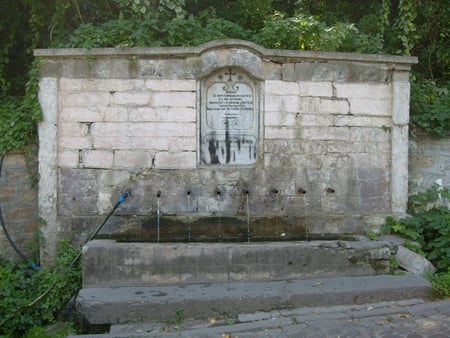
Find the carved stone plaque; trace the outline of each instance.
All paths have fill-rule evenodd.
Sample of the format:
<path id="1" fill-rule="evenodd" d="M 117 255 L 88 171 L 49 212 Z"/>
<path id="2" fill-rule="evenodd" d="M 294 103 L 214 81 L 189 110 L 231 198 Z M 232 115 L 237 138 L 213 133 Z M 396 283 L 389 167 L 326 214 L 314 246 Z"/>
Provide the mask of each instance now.
<path id="1" fill-rule="evenodd" d="M 247 74 L 238 68 L 230 67 L 214 73 L 202 83 L 202 102 L 200 134 L 200 159 L 202 164 L 225 165 L 252 165 L 257 161 L 258 153 L 259 129 L 259 100 L 256 82 L 250 78 Z"/>

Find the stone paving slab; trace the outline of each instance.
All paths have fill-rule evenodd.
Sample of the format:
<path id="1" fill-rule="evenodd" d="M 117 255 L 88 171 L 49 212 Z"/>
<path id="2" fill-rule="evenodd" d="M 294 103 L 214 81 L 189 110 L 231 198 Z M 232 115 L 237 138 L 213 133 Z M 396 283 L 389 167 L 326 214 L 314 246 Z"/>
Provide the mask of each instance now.
<path id="1" fill-rule="evenodd" d="M 219 337 L 223 338 L 272 337 L 394 337 L 423 338 L 427 337 L 440 338 L 450 337 L 450 300 L 434 302 L 425 302 L 421 299 L 410 299 L 412 300 L 373 303 L 358 305 L 318 307 L 292 309 L 290 313 L 281 311 L 277 313 L 281 317 L 272 317 L 272 313 L 259 312 L 252 314 L 242 314 L 240 318 L 247 321 L 243 322 L 215 321 L 193 322 L 187 321 L 179 325 L 160 326 L 156 323 L 141 325 L 118 325 L 111 328 L 114 332 L 108 334 L 76 336 L 71 337 L 97 338 L 186 337 Z"/>
<path id="2" fill-rule="evenodd" d="M 173 321 L 177 316 L 177 312 L 182 311 L 184 318 L 203 319 L 214 317 L 237 318 L 239 313 L 269 312 L 276 310 L 304 307 L 359 304 L 427 297 L 430 290 L 430 283 L 422 277 L 413 275 L 394 276 L 390 275 L 349 277 L 261 282 L 250 282 L 162 286 L 148 287 L 94 288 L 85 288 L 80 291 L 76 301 L 77 311 L 85 317 L 90 323 L 99 325 L 108 324 L 138 323 L 159 321 L 164 322 Z"/>

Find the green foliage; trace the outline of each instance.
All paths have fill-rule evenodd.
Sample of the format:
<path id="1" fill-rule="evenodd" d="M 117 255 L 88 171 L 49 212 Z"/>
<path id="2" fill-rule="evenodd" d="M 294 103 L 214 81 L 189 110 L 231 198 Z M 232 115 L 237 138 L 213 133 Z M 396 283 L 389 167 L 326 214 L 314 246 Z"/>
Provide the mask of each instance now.
<path id="1" fill-rule="evenodd" d="M 423 254 L 441 271 L 450 271 L 450 209 L 438 203 L 440 199 L 450 199 L 450 190 L 436 185 L 426 191 L 410 197 L 408 204 L 409 208 L 408 212 L 413 216 L 397 220 L 392 217 L 388 217 L 382 228 L 382 232 L 393 232 L 415 242 L 419 243 L 420 247 L 415 249 Z"/>
<path id="2" fill-rule="evenodd" d="M 182 307 L 178 307 L 176 311 L 175 322 L 176 325 L 181 325 L 184 321 L 184 309 Z"/>
<path id="3" fill-rule="evenodd" d="M 36 61 L 30 71 L 29 76 L 30 78 L 26 86 L 26 95 L 23 99 L 12 96 L 0 96 L 0 153 L 5 153 L 12 150 L 21 151 L 29 150 L 29 146 L 36 143 L 37 139 L 37 123 L 41 118 L 41 111 L 38 99 L 38 87 L 39 65 Z"/>
<path id="4" fill-rule="evenodd" d="M 399 14 L 396 21 L 395 25 L 398 31 L 398 37 L 402 44 L 403 49 L 397 51 L 398 54 L 411 55 L 411 52 L 418 37 L 416 33 L 415 19 L 416 17 L 416 8 L 415 4 L 416 0 L 399 0 Z"/>
<path id="5" fill-rule="evenodd" d="M 366 235 L 367 238 L 371 240 L 377 240 L 379 236 L 377 233 L 372 230 L 368 230 L 365 235 Z"/>
<path id="6" fill-rule="evenodd" d="M 446 200 L 450 199 L 450 189 L 442 187 L 436 184 L 434 184 L 428 189 L 410 196 L 408 199 L 408 212 L 414 215 L 425 212 L 434 207 L 439 207 L 441 200 Z"/>
<path id="7" fill-rule="evenodd" d="M 113 0 L 114 3 L 119 7 L 120 11 L 120 16 L 132 17 L 136 17 L 146 19 L 157 16 L 161 15 L 165 18 L 182 18 L 186 15 L 185 6 L 185 0 L 161 0 L 157 1 L 151 0 Z"/>
<path id="8" fill-rule="evenodd" d="M 423 80 L 411 81 L 411 122 L 412 126 L 422 128 L 432 135 L 440 137 L 447 137 L 450 133 L 450 83 L 445 87 L 438 86 L 435 81 Z"/>
<path id="9" fill-rule="evenodd" d="M 448 272 L 435 274 L 431 279 L 432 286 L 431 297 L 433 299 L 440 299 L 450 297 L 450 271 Z"/>
<path id="10" fill-rule="evenodd" d="M 390 269 L 391 273 L 395 273 L 394 274 L 399 270 L 400 266 L 398 261 L 395 255 L 391 255 L 389 258 L 390 265 Z"/>
<path id="11" fill-rule="evenodd" d="M 7 335 L 13 337 L 20 336 L 31 327 L 40 326 L 54 321 L 58 312 L 67 302 L 75 291 L 79 289 L 81 281 L 81 270 L 79 264 L 71 265 L 72 261 L 79 251 L 66 241 L 60 243 L 54 267 L 40 270 L 33 269 L 22 263 L 16 263 L 0 260 L 0 335 Z M 45 294 L 46 295 L 37 301 L 38 297 Z"/>
<path id="12" fill-rule="evenodd" d="M 417 1 L 417 17 L 415 21 L 417 29 L 416 33 L 418 37 L 413 53 L 419 57 L 419 63 L 415 68 L 420 78 L 435 81 L 438 86 L 443 86 L 446 84 L 449 89 L 450 75 L 450 26 L 448 22 L 450 15 L 450 7 L 447 2 L 439 1 Z"/>
<path id="13" fill-rule="evenodd" d="M 260 29 L 264 27 L 264 23 L 265 19 L 269 17 L 273 13 L 272 0 L 254 0 L 250 1 L 246 0 L 237 0 L 230 3 L 225 19 L 229 20 L 234 21 L 241 26 L 250 31 L 255 31 Z"/>
<path id="14" fill-rule="evenodd" d="M 347 40 L 353 38 L 357 31 L 355 27 L 350 24 L 336 23 L 335 25 L 328 27 L 322 22 L 311 16 L 307 16 L 299 15 L 295 17 L 286 17 L 280 13 L 276 13 L 273 17 L 266 21 L 265 25 L 255 37 L 255 42 L 269 48 L 291 49 L 310 50 L 320 50 L 337 51 L 345 49 Z"/>
<path id="15" fill-rule="evenodd" d="M 85 48 L 108 47 L 132 47 L 155 46 L 192 46 L 207 42 L 216 39 L 234 38 L 245 39 L 250 37 L 249 33 L 235 23 L 219 18 L 209 18 L 203 23 L 191 15 L 188 18 L 178 19 L 163 22 L 156 18 L 150 18 L 142 20 L 138 20 L 135 18 L 111 20 L 102 24 L 96 25 L 91 23 L 82 25 L 65 41 L 58 42 L 58 47 Z"/>

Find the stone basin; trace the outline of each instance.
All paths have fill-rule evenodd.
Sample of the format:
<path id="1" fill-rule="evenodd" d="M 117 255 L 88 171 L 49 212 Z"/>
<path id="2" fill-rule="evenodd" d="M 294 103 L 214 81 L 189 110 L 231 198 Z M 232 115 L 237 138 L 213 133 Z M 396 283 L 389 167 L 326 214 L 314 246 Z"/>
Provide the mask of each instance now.
<path id="1" fill-rule="evenodd" d="M 250 281 L 265 281 L 330 277 L 375 275 L 390 273 L 390 257 L 397 251 L 397 245 L 389 241 L 347 240 L 282 241 L 274 242 L 227 243 L 159 243 L 137 242 L 120 242 L 113 240 L 96 240 L 89 241 L 83 248 L 83 287 L 117 287 L 185 284 L 241 282 Z"/>

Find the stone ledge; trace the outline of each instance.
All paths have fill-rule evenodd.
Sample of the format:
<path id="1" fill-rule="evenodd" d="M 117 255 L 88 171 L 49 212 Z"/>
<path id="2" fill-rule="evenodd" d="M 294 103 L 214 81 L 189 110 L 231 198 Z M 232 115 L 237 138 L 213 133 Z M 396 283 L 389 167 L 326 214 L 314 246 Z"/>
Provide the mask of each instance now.
<path id="1" fill-rule="evenodd" d="M 34 56 L 38 57 L 55 58 L 86 57 L 113 57 L 142 56 L 155 58 L 168 57 L 183 57 L 198 56 L 208 51 L 220 48 L 227 49 L 234 48 L 247 49 L 268 59 L 277 60 L 281 59 L 293 61 L 304 60 L 312 60 L 317 63 L 324 60 L 343 61 L 350 61 L 395 63 L 398 66 L 402 65 L 409 69 L 410 65 L 418 63 L 418 58 L 405 56 L 379 55 L 351 53 L 302 51 L 271 49 L 267 49 L 249 41 L 234 39 L 226 39 L 224 40 L 216 40 L 194 47 L 163 47 L 141 48 L 94 48 L 90 49 L 80 48 L 40 49 L 34 50 Z"/>

